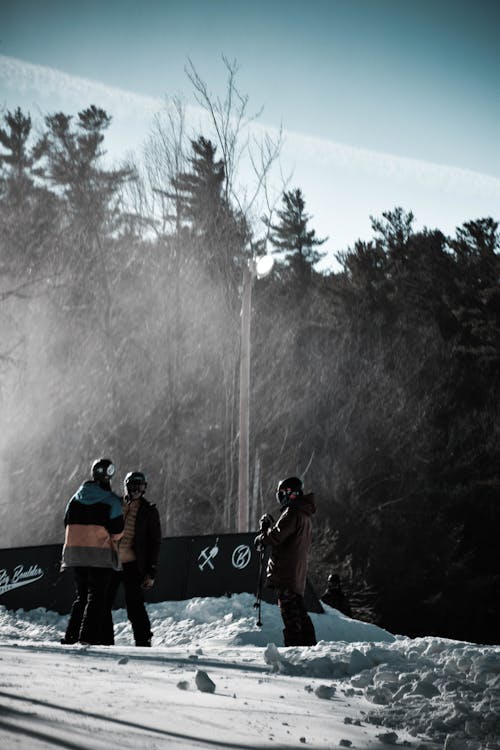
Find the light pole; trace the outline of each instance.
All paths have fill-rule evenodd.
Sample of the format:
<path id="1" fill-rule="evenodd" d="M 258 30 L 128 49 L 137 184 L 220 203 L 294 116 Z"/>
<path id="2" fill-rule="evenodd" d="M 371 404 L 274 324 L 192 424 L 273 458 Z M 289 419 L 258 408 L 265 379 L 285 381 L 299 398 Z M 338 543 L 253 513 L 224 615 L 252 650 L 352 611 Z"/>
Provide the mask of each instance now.
<path id="1" fill-rule="evenodd" d="M 255 278 L 263 278 L 269 274 L 274 264 L 272 256 L 266 255 L 259 258 L 251 258 L 243 270 L 243 281 L 241 319 L 240 377 L 239 422 L 239 454 L 238 495 L 238 532 L 244 532 L 249 531 L 249 424 L 250 400 L 250 347 L 252 286 Z"/>

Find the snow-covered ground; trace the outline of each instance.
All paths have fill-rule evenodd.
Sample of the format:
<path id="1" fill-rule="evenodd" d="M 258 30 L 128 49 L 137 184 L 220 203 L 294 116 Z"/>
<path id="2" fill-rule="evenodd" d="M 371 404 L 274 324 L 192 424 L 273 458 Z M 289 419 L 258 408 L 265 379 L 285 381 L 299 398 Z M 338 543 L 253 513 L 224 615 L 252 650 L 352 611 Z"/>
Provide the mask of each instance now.
<path id="1" fill-rule="evenodd" d="M 377 748 L 386 745 L 453 750 L 500 748 L 500 646 L 485 646 L 434 638 L 411 639 L 390 634 L 376 626 L 352 620 L 327 607 L 324 615 L 312 615 L 319 643 L 311 648 L 281 648 L 281 622 L 277 606 L 262 604 L 263 628 L 257 628 L 253 596 L 242 594 L 227 598 L 204 598 L 147 605 L 155 632 L 152 649 L 134 649 L 125 611 L 115 612 L 116 645 L 112 647 L 60 646 L 67 618 L 45 610 L 11 612 L 0 606 L 0 748 L 26 750 L 60 747 L 74 750 L 192 748 Z"/>

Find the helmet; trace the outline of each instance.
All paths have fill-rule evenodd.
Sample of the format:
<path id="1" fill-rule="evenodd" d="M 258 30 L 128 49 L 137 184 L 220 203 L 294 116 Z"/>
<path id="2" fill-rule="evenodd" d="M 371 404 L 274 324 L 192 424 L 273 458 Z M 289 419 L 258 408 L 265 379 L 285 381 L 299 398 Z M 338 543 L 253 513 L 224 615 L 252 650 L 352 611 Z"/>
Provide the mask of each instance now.
<path id="1" fill-rule="evenodd" d="M 110 459 L 105 458 L 101 458 L 93 462 L 91 469 L 91 476 L 94 481 L 104 481 L 108 482 L 112 478 L 115 473 L 115 467 L 113 463 Z"/>
<path id="2" fill-rule="evenodd" d="M 281 506 L 286 506 L 297 497 L 303 496 L 303 483 L 298 477 L 290 477 L 280 481 L 277 488 L 276 497 Z"/>
<path id="3" fill-rule="evenodd" d="M 144 473 L 139 471 L 133 471 L 127 473 L 124 481 L 124 485 L 126 492 L 137 490 L 144 492 L 147 486 L 147 481 L 146 477 Z"/>

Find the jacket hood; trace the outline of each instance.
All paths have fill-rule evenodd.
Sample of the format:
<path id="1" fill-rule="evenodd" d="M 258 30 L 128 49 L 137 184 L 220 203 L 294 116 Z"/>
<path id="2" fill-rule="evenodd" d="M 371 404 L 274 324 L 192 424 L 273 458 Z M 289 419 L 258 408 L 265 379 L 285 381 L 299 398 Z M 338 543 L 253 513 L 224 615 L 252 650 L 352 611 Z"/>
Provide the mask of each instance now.
<path id="1" fill-rule="evenodd" d="M 77 491 L 74 496 L 75 499 L 84 504 L 91 504 L 103 501 L 109 501 L 113 497 L 119 499 L 111 490 L 106 490 L 93 481 L 85 481 Z"/>
<path id="2" fill-rule="evenodd" d="M 316 512 L 316 508 L 314 500 L 314 493 L 308 493 L 310 494 L 303 495 L 292 502 L 289 507 L 294 508 L 308 515 L 312 515 Z"/>

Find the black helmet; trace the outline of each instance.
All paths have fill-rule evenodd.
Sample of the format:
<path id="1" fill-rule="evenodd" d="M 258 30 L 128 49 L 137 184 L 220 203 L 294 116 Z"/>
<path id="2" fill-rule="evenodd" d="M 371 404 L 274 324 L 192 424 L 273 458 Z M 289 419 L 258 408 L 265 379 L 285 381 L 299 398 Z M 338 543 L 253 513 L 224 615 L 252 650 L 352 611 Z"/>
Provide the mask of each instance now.
<path id="1" fill-rule="evenodd" d="M 139 471 L 133 471 L 127 473 L 124 482 L 126 492 L 130 492 L 134 490 L 140 490 L 144 492 L 147 486 L 147 481 L 146 477 L 144 473 Z"/>
<path id="2" fill-rule="evenodd" d="M 303 483 L 298 477 L 290 477 L 280 481 L 277 488 L 276 495 L 278 502 L 282 505 L 287 505 L 297 497 L 303 496 Z"/>
<path id="3" fill-rule="evenodd" d="M 115 467 L 112 461 L 106 458 L 101 458 L 93 462 L 91 469 L 91 476 L 94 481 L 103 481 L 108 483 L 115 473 Z"/>

